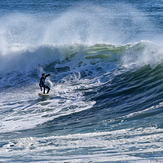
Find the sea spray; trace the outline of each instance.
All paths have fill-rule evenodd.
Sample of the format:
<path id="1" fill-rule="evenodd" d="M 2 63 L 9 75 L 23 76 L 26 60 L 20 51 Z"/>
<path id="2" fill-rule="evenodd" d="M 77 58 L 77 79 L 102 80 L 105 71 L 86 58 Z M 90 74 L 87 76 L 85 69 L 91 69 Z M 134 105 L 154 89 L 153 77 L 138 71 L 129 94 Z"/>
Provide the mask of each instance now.
<path id="1" fill-rule="evenodd" d="M 93 44 L 100 43 L 115 44 L 119 44 L 126 43 L 134 41 L 139 41 L 145 37 L 147 32 L 153 29 L 153 25 L 149 21 L 147 17 L 140 11 L 128 4 L 122 3 L 108 4 L 105 6 L 93 5 L 90 3 L 77 7 L 72 7 L 68 9 L 64 12 L 59 15 L 54 15 L 52 16 L 39 14 L 19 13 L 14 13 L 10 14 L 0 17 L 0 21 L 1 25 L 0 30 L 1 42 L 7 45 L 18 44 L 31 45 L 54 44 Z M 7 47 L 1 46 L 0 48 L 1 52 L 3 48 Z"/>

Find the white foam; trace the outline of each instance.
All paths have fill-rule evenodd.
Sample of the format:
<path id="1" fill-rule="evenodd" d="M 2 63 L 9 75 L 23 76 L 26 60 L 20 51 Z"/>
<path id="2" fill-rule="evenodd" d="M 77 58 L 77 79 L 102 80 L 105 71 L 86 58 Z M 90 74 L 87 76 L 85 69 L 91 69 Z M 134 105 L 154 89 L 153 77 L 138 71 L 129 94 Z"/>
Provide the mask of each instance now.
<path id="1" fill-rule="evenodd" d="M 149 158 L 144 158 L 140 156 L 143 155 L 155 153 L 159 153 L 163 152 L 162 144 L 160 140 L 162 140 L 163 136 L 163 129 L 158 129 L 154 127 L 149 127 L 145 128 L 140 128 L 136 129 L 132 128 L 113 131 L 99 132 L 95 132 L 79 134 L 74 134 L 43 137 L 39 138 L 33 137 L 29 137 L 11 140 L 0 149 L 0 155 L 7 156 L 5 155 L 11 154 L 15 156 L 18 156 L 20 152 L 27 156 L 30 155 L 31 158 L 37 157 L 38 161 L 44 159 L 44 160 L 67 161 L 72 162 L 76 160 L 79 161 L 93 162 L 98 161 L 149 161 Z M 161 161 L 163 158 L 161 156 L 156 159 Z M 30 154 L 35 153 L 35 157 Z"/>

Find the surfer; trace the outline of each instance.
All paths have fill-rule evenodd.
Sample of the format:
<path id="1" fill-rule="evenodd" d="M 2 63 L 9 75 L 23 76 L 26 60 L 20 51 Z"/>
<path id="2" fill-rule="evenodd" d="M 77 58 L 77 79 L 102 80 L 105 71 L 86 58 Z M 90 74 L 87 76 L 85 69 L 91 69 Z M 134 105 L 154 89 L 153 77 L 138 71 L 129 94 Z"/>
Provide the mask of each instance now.
<path id="1" fill-rule="evenodd" d="M 44 95 L 45 93 L 45 89 L 49 89 L 47 91 L 47 95 L 49 93 L 50 89 L 46 84 L 45 86 L 45 81 L 46 77 L 51 76 L 50 74 L 46 75 L 47 74 L 43 73 L 41 79 L 40 77 L 40 81 L 39 85 L 42 92 L 42 88 L 44 88 L 43 93 Z"/>

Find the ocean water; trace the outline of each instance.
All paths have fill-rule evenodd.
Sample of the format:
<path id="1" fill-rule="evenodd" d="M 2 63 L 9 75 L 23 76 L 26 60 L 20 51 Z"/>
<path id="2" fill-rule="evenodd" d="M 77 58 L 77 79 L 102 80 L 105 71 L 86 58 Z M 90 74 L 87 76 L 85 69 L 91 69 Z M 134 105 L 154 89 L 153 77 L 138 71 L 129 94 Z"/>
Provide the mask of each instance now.
<path id="1" fill-rule="evenodd" d="M 94 162 L 98 163 L 103 162 L 148 163 L 163 162 L 163 44 L 163 22 L 162 18 L 163 14 L 163 1 L 159 0 L 154 1 L 138 0 L 106 1 L 108 0 L 82 1 L 72 0 L 68 1 L 40 0 L 39 1 L 33 0 L 1 0 L 0 5 L 0 109 L 0 162 L 5 163 L 20 163 L 31 162 L 47 163 L 78 162 L 83 163 Z M 50 97 L 44 98 L 37 96 L 40 93 L 39 82 L 42 72 L 51 73 L 51 77 L 47 77 L 46 83 L 51 88 Z"/>

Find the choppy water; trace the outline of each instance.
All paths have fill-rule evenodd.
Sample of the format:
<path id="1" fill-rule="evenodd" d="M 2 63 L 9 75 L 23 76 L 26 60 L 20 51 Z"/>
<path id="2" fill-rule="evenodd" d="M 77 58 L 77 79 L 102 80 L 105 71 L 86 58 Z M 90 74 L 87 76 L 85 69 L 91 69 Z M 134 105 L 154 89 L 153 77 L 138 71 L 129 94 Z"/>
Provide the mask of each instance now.
<path id="1" fill-rule="evenodd" d="M 163 32 L 162 25 L 162 9 L 163 3 L 160 1 L 123 1 L 119 2 L 95 1 L 90 2 L 80 1 L 29 1 L 0 1 L 0 7 L 0 89 L 0 162 L 120 162 L 163 162 L 163 125 L 162 121 L 163 113 L 163 57 L 162 36 Z M 46 79 L 46 83 L 51 89 L 49 98 L 42 98 L 37 95 L 40 91 L 38 84 L 43 71 L 52 75 Z"/>

